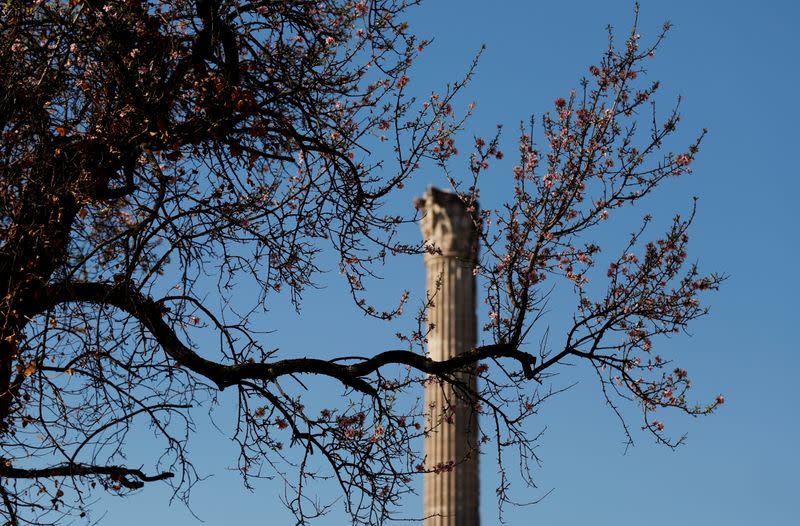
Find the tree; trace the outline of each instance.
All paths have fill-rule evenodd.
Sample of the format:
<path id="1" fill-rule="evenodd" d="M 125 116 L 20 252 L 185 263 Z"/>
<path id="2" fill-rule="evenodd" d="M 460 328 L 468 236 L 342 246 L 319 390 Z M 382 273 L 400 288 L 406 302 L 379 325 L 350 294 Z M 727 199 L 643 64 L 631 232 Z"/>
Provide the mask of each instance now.
<path id="1" fill-rule="evenodd" d="M 409 67 L 427 42 L 416 40 L 400 17 L 414 1 L 272 0 L 10 0 L 3 5 L 0 39 L 2 157 L 0 161 L 0 421 L 2 514 L 8 524 L 47 524 L 87 514 L 94 490 L 122 495 L 163 480 L 183 499 L 198 478 L 185 448 L 193 430 L 190 408 L 211 404 L 221 389 L 237 390 L 239 465 L 244 479 L 285 472 L 290 506 L 301 523 L 328 510 L 305 492 L 313 481 L 328 478 L 339 485 L 354 523 L 377 524 L 389 518 L 418 472 L 432 469 L 417 449 L 425 409 L 412 403 L 428 377 L 453 384 L 487 413 L 481 432 L 501 457 L 512 446 L 530 460 L 535 439 L 523 422 L 553 392 L 531 388 L 549 382 L 557 363 L 576 358 L 594 367 L 611 407 L 626 398 L 642 407 L 643 427 L 668 446 L 678 445 L 651 414 L 660 407 L 702 415 L 725 401 L 691 406 L 687 373 L 651 351 L 655 336 L 678 332 L 704 312 L 697 295 L 718 286 L 722 278 L 685 265 L 690 217 L 676 217 L 668 233 L 643 247 L 644 226 L 602 273 L 608 289 L 596 297 L 587 285 L 601 248 L 584 240 L 619 206 L 638 203 L 665 179 L 688 173 L 703 134 L 683 153 L 663 153 L 663 141 L 678 129 L 678 106 L 659 121 L 653 100 L 659 83 L 642 84 L 645 67 L 669 27 L 650 44 L 641 44 L 636 26 L 618 48 L 614 39 L 585 80 L 541 119 L 545 141 L 538 150 L 529 130 L 521 130 L 513 196 L 503 209 L 477 211 L 480 182 L 492 159 L 501 159 L 500 138 L 476 139 L 467 181 L 453 175 L 456 136 L 469 112 L 456 117 L 452 101 L 472 75 L 423 101 L 408 97 Z M 387 258 L 437 249 L 400 243 L 398 233 L 419 218 L 387 215 L 384 203 L 428 162 L 439 166 L 462 201 L 474 211 L 484 250 L 476 269 L 491 311 L 484 329 L 492 342 L 456 359 L 436 363 L 425 357 L 425 307 L 436 298 L 433 290 L 417 314 L 418 330 L 399 334 L 401 350 L 363 349 L 364 357 L 317 358 L 306 349 L 270 350 L 252 320 L 280 293 L 300 305 L 303 291 L 319 279 L 319 255 L 334 252 L 355 306 L 369 316 L 391 322 L 401 315 L 407 296 L 392 310 L 372 307 L 363 284 Z M 577 301 L 572 327 L 556 347 L 543 338 L 535 354 L 526 343 L 546 333 L 539 322 L 551 281 L 571 282 Z M 317 412 L 303 406 L 302 385 L 312 376 L 344 390 L 346 403 Z M 149 424 L 163 444 L 144 467 L 126 462 L 131 429 Z M 478 393 L 464 390 L 458 375 L 468 369 L 482 377 Z M 233 299 L 242 288 L 260 291 L 252 310 Z M 393 160 L 372 153 L 392 144 Z M 531 483 L 526 461 L 521 478 Z M 507 500 L 505 477 L 499 499 Z"/>

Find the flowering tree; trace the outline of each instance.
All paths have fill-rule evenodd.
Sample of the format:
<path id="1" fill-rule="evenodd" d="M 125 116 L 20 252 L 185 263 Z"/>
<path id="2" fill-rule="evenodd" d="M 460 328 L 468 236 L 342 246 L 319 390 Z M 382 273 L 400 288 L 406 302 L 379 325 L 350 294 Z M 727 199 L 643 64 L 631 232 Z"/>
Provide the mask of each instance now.
<path id="1" fill-rule="evenodd" d="M 253 324 L 257 311 L 231 299 L 242 288 L 259 291 L 258 307 L 266 308 L 277 294 L 288 294 L 298 306 L 304 289 L 316 282 L 320 252 L 335 252 L 355 306 L 370 316 L 391 322 L 404 306 L 384 311 L 371 306 L 362 282 L 388 257 L 431 249 L 397 242 L 399 230 L 417 218 L 386 215 L 382 204 L 426 162 L 434 161 L 449 175 L 463 118 L 454 116 L 452 101 L 465 82 L 420 102 L 406 96 L 410 64 L 426 44 L 412 36 L 400 17 L 413 0 L 295 0 L 11 0 L 3 3 L 0 39 L 0 214 L 0 512 L 8 524 L 50 524 L 68 517 L 88 517 L 94 491 L 122 495 L 162 480 L 184 499 L 197 478 L 186 448 L 193 429 L 190 407 L 212 403 L 220 389 L 237 390 L 239 462 L 243 478 L 283 475 L 289 492 L 288 506 L 302 522 L 329 509 L 306 493 L 313 480 L 333 479 L 355 523 L 374 524 L 389 518 L 417 472 L 431 470 L 418 448 L 425 410 L 412 402 L 428 376 L 459 386 L 462 371 L 474 370 L 482 379 L 478 392 L 463 390 L 487 414 L 481 436 L 495 443 L 499 457 L 513 444 L 527 460 L 535 438 L 522 423 L 547 396 L 536 392 L 563 359 L 581 359 L 596 369 L 609 402 L 630 398 L 644 410 L 643 426 L 665 444 L 675 445 L 651 413 L 663 406 L 694 414 L 708 412 L 724 400 L 700 407 L 689 404 L 687 373 L 654 353 L 655 336 L 679 331 L 704 312 L 697 295 L 721 282 L 684 265 L 690 218 L 677 218 L 667 234 L 639 249 L 644 228 L 608 267 L 606 294 L 593 298 L 585 285 L 601 249 L 582 240 L 618 207 L 639 202 L 664 179 L 688 173 L 700 140 L 680 154 L 662 153 L 662 141 L 677 129 L 677 110 L 658 122 L 652 100 L 659 84 L 640 85 L 644 63 L 662 40 L 643 46 L 635 29 L 618 49 L 613 42 L 578 91 L 558 100 L 541 122 L 546 143 L 537 151 L 528 132 L 521 134 L 514 195 L 502 211 L 476 211 L 480 178 L 491 159 L 502 157 L 498 138 L 477 141 L 470 162 L 472 182 L 448 175 L 454 191 L 475 211 L 484 251 L 477 267 L 491 311 L 485 327 L 491 343 L 448 361 L 435 362 L 425 357 L 425 308 L 418 313 L 419 330 L 399 335 L 404 348 L 325 360 L 304 349 L 271 350 Z M 548 280 L 571 281 L 578 297 L 572 327 L 556 347 L 544 342 L 534 354 L 524 344 L 537 330 Z M 301 389 L 311 376 L 341 387 L 348 401 L 337 408 L 306 408 Z M 142 465 L 127 462 L 131 430 L 149 425 L 162 446 Z M 637 128 L 637 119 L 653 105 L 650 131 Z M 395 158 L 375 158 L 385 141 Z"/>

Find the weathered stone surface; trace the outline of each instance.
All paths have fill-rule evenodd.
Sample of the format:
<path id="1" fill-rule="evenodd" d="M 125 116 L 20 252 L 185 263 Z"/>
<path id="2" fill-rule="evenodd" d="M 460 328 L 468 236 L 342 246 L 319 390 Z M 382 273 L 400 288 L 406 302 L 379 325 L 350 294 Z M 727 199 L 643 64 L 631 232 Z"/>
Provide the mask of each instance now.
<path id="1" fill-rule="evenodd" d="M 464 204 L 457 195 L 429 187 L 425 195 L 417 200 L 415 206 L 423 212 L 421 227 L 424 240 L 434 246 L 444 256 L 449 256 L 474 263 L 477 257 L 478 242 L 475 224 L 476 212 L 469 213 Z"/>
<path id="2" fill-rule="evenodd" d="M 428 353 L 432 359 L 441 361 L 474 348 L 476 339 L 475 279 L 473 273 L 478 248 L 477 235 L 472 215 L 456 195 L 429 187 L 426 195 L 416 202 L 423 214 L 421 225 L 425 241 L 438 249 L 426 256 L 428 293 L 434 298 L 428 313 L 428 321 L 433 327 L 428 336 Z M 479 526 L 478 443 L 477 414 L 473 411 L 474 403 L 467 394 L 476 392 L 476 377 L 471 369 L 457 374 L 462 385 L 459 389 L 448 383 L 430 381 L 426 387 L 427 431 L 426 442 L 426 466 L 439 472 L 425 474 L 424 497 L 425 526 Z"/>

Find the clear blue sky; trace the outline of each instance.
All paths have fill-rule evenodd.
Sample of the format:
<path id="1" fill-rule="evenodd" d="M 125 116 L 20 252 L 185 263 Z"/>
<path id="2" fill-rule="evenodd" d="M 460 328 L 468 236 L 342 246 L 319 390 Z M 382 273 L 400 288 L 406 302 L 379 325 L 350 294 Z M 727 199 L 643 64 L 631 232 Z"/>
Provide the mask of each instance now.
<path id="1" fill-rule="evenodd" d="M 691 372 L 697 398 L 708 400 L 723 392 L 728 402 L 713 416 L 697 419 L 667 418 L 670 429 L 687 431 L 688 443 L 674 452 L 658 446 L 645 434 L 635 435 L 636 446 L 624 454 L 622 431 L 587 371 L 569 371 L 581 384 L 547 405 L 531 423 L 532 432 L 547 426 L 539 451 L 544 463 L 537 473 L 541 491 L 528 494 L 534 499 L 553 488 L 551 495 L 533 507 L 506 510 L 508 524 L 658 526 L 671 524 L 796 525 L 800 438 L 798 380 L 800 356 L 797 340 L 800 288 L 796 274 L 800 258 L 797 212 L 800 186 L 797 158 L 800 118 L 796 94 L 800 80 L 798 32 L 800 4 L 792 1 L 647 1 L 642 2 L 640 33 L 644 39 L 655 35 L 663 22 L 670 19 L 676 26 L 651 66 L 651 76 L 664 82 L 663 99 L 683 95 L 683 137 L 688 143 L 703 126 L 710 130 L 692 176 L 670 182 L 645 205 L 659 220 L 690 206 L 692 195 L 700 198 L 690 253 L 707 270 L 723 271 L 731 277 L 711 300 L 712 314 L 693 325 L 693 335 L 659 343 L 660 349 Z M 415 68 L 412 83 L 422 94 L 458 77 L 482 44 L 488 46 L 467 97 L 478 105 L 462 141 L 471 142 L 471 135 L 490 135 L 496 123 L 506 124 L 506 151 L 513 152 L 513 132 L 520 120 L 549 109 L 554 98 L 567 94 L 603 50 L 607 22 L 625 32 L 631 23 L 632 2 L 625 0 L 521 1 L 431 0 L 413 12 L 410 26 L 422 37 L 436 37 Z M 246 492 L 236 474 L 225 467 L 235 466 L 236 452 L 223 435 L 201 423 L 191 449 L 200 474 L 214 475 L 196 486 L 191 508 L 207 524 L 293 524 L 277 499 L 283 489 L 279 483 L 262 483 L 253 494 Z M 275 326 L 284 327 L 274 340 L 289 354 L 337 353 L 348 348 L 356 332 L 365 353 L 392 345 L 390 328 L 369 322 L 340 304 L 340 287 L 333 279 L 326 289 L 308 294 L 301 318 L 282 308 L 273 310 Z M 103 523 L 116 525 L 165 524 L 180 526 L 200 524 L 182 504 L 168 505 L 168 493 L 155 487 L 127 499 L 104 499 L 99 506 L 109 508 Z M 423 287 L 423 261 L 407 259 L 387 269 L 387 281 L 377 289 L 391 294 L 404 287 Z M 482 517 L 484 526 L 496 524 L 495 468 L 490 457 L 482 457 Z M 391 204 L 402 208 L 429 183 L 443 185 L 440 176 L 433 172 Z M 508 186 L 508 173 L 498 166 L 497 185 L 486 188 L 485 202 L 498 203 Z M 421 497 L 406 501 L 410 517 L 421 512 Z M 337 512 L 317 524 L 347 524 L 343 515 Z M 618 222 L 616 232 L 623 237 L 631 228 Z M 226 409 L 216 412 L 224 427 Z"/>

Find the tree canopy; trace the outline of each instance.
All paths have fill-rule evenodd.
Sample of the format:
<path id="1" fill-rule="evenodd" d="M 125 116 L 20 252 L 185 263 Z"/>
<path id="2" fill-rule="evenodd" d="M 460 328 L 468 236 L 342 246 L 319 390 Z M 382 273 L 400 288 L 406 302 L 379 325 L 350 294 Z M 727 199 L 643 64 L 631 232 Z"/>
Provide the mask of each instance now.
<path id="1" fill-rule="evenodd" d="M 688 373 L 654 351 L 658 336 L 678 332 L 707 311 L 698 298 L 723 280 L 686 263 L 690 217 L 676 216 L 670 230 L 649 242 L 645 221 L 621 254 L 604 259 L 590 237 L 619 206 L 638 203 L 664 180 L 689 173 L 704 132 L 682 152 L 664 152 L 663 141 L 676 132 L 680 116 L 676 105 L 659 118 L 654 100 L 660 84 L 645 80 L 645 68 L 669 27 L 644 44 L 635 27 L 618 42 L 609 30 L 609 45 L 576 90 L 556 99 L 551 110 L 519 131 L 513 193 L 501 208 L 478 210 L 479 189 L 492 161 L 504 157 L 500 137 L 478 138 L 461 154 L 455 144 L 470 112 L 454 110 L 454 100 L 472 74 L 423 100 L 409 96 L 410 67 L 427 42 L 416 38 L 402 18 L 414 0 L 296 0 L 9 0 L 0 7 L 0 324 L 0 513 L 8 524 L 48 524 L 89 515 L 94 491 L 123 495 L 157 482 L 169 483 L 184 500 L 198 476 L 186 448 L 194 431 L 190 408 L 212 404 L 220 390 L 236 389 L 238 461 L 243 478 L 284 475 L 290 508 L 301 523 L 328 511 L 305 488 L 319 479 L 338 486 L 355 524 L 378 524 L 390 518 L 420 472 L 432 471 L 420 449 L 426 408 L 413 403 L 430 378 L 462 387 L 457 373 L 470 369 L 480 376 L 479 391 L 467 393 L 484 414 L 480 435 L 493 447 L 504 475 L 498 498 L 505 502 L 509 482 L 532 483 L 528 466 L 536 436 L 524 422 L 553 391 L 547 389 L 557 363 L 576 359 L 596 369 L 603 394 L 613 406 L 631 399 L 642 409 L 642 427 L 669 447 L 677 444 L 653 413 L 662 408 L 702 415 L 725 401 L 721 398 L 699 406 L 688 399 Z M 283 293 L 300 306 L 303 292 L 321 279 L 320 255 L 334 254 L 356 309 L 387 323 L 387 332 L 407 305 L 407 294 L 390 310 L 374 307 L 364 283 L 389 258 L 438 250 L 434 245 L 402 243 L 401 229 L 414 227 L 419 214 L 390 215 L 385 204 L 426 165 L 435 166 L 476 218 L 482 249 L 475 271 L 490 311 L 482 329 L 489 342 L 457 358 L 437 363 L 425 356 L 425 305 L 416 314 L 417 330 L 399 334 L 398 349 L 376 349 L 361 341 L 357 355 L 325 359 L 304 348 L 275 350 L 252 320 Z M 571 329 L 555 342 L 540 321 L 552 282 L 569 283 L 576 297 Z M 313 411 L 303 404 L 304 380 L 323 377 L 343 392 L 340 405 Z M 145 466 L 126 461 L 133 428 L 150 425 L 162 443 Z M 512 448 L 522 456 L 520 476 L 506 478 L 502 455 Z M 600 266 L 605 292 L 597 296 L 586 284 Z M 245 305 L 235 297 L 243 289 L 258 291 L 256 304 Z M 423 303 L 436 301 L 431 290 Z"/>

